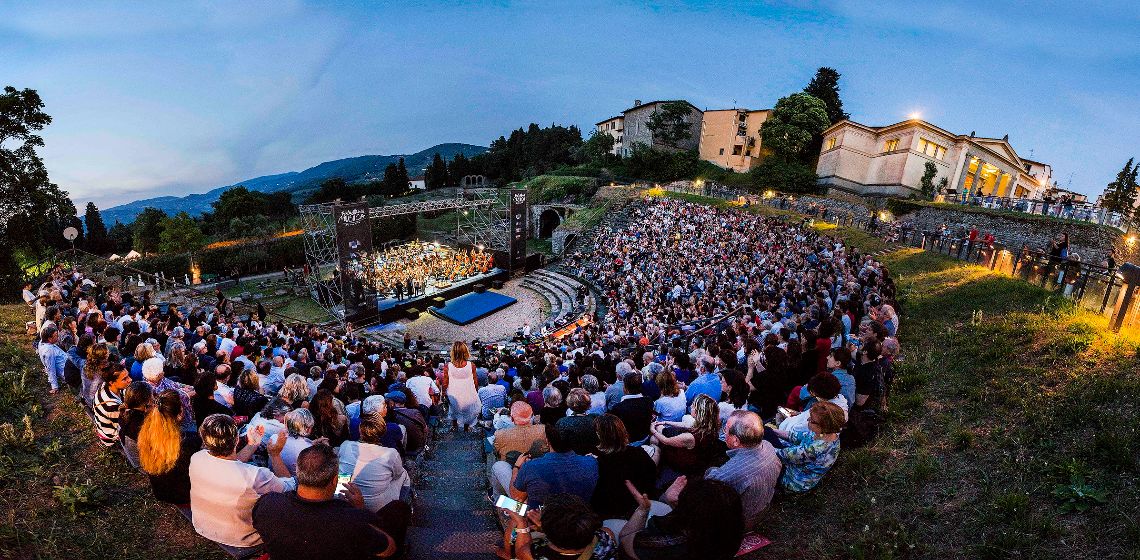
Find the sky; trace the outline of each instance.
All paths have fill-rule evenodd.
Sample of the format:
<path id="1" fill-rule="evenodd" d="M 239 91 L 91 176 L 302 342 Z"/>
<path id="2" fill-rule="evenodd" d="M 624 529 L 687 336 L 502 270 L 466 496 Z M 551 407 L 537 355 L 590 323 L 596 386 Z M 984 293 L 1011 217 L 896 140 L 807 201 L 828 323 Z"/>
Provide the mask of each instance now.
<path id="1" fill-rule="evenodd" d="M 951 132 L 1008 138 L 1020 155 L 1052 164 L 1060 186 L 1095 196 L 1140 149 L 1140 6 L 1133 1 L 1078 3 L 712 2 L 301 2 L 72 3 L 7 1 L 0 4 L 0 85 L 37 89 L 54 121 L 42 134 L 47 144 L 41 151 L 53 182 L 70 192 L 80 210 L 91 200 L 102 208 L 151 196 L 188 194 L 262 175 L 303 169 L 327 160 L 366 154 L 412 153 L 442 142 L 487 143 L 529 122 L 575 124 L 588 133 L 595 123 L 642 100 L 685 98 L 701 108 L 771 108 L 779 98 L 802 89 L 821 65 L 841 71 L 841 97 L 853 120 L 870 125 L 892 124 L 913 113 Z"/>

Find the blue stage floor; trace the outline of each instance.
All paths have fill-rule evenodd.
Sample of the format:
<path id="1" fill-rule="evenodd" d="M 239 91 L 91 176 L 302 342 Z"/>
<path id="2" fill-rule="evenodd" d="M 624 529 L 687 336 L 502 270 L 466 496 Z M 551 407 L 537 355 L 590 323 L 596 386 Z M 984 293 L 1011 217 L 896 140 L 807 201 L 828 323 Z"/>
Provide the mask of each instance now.
<path id="1" fill-rule="evenodd" d="M 480 319 L 517 302 L 515 298 L 489 291 L 482 293 L 472 292 L 447 301 L 443 308 L 430 307 L 429 311 L 438 317 L 458 325 L 465 325 Z"/>

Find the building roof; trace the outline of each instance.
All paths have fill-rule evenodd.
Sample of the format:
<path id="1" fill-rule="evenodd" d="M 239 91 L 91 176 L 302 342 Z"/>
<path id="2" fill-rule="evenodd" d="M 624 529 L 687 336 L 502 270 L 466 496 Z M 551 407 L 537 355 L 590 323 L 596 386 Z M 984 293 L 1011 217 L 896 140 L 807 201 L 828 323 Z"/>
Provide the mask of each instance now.
<path id="1" fill-rule="evenodd" d="M 1023 160 L 1008 141 L 1008 137 L 1002 138 L 991 138 L 952 133 L 922 119 L 909 119 L 884 126 L 869 126 L 846 119 L 838 122 L 827 128 L 822 134 L 826 134 L 845 124 L 866 130 L 878 134 L 888 133 L 893 129 L 902 128 L 908 125 L 916 124 L 959 141 L 970 142 L 994 154 L 1005 158 L 1016 164 L 1018 168 L 1023 168 Z M 1039 162 L 1033 162 L 1043 165 Z"/>
<path id="2" fill-rule="evenodd" d="M 617 119 L 624 119 L 623 115 L 617 115 L 602 120 L 594 124 L 597 126 L 610 121 Z"/>
<path id="3" fill-rule="evenodd" d="M 736 108 L 732 108 L 728 109 L 708 109 L 702 112 L 723 112 L 727 111 L 736 112 L 757 113 L 762 112 L 770 112 L 772 109 L 758 109 Z"/>
<path id="4" fill-rule="evenodd" d="M 418 175 L 410 177 L 409 178 L 410 181 L 421 181 L 425 180 L 425 175 L 420 174 L 422 175 Z"/>
<path id="5" fill-rule="evenodd" d="M 631 111 L 647 107 L 655 104 L 674 103 L 683 103 L 688 105 L 698 112 L 704 112 L 687 100 L 679 99 L 675 100 L 659 100 L 647 102 L 637 106 L 622 111 L 623 115 Z"/>

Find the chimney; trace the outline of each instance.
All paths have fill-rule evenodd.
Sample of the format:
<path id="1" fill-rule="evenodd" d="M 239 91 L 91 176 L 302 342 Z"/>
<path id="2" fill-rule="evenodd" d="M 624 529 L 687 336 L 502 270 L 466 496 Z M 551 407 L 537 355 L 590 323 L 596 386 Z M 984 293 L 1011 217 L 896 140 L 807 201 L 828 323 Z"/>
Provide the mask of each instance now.
<path id="1" fill-rule="evenodd" d="M 634 103 L 634 107 L 638 107 L 642 105 L 642 100 L 639 99 L 635 99 Z"/>
<path id="2" fill-rule="evenodd" d="M 970 136 L 972 138 L 976 137 L 975 136 L 975 131 L 971 131 Z"/>
<path id="3" fill-rule="evenodd" d="M 1002 140 L 1008 142 L 1009 138 L 1008 134 L 1007 134 L 1003 136 Z"/>

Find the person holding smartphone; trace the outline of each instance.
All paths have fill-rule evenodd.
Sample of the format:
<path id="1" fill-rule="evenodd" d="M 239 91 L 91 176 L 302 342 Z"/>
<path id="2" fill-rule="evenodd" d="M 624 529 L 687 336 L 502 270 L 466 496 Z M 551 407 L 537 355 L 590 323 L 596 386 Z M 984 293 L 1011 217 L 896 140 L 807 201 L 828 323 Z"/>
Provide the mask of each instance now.
<path id="1" fill-rule="evenodd" d="M 572 494 L 563 493 L 548 496 L 542 508 L 519 514 L 511 508 L 500 508 L 508 517 L 503 548 L 496 551 L 498 556 L 505 559 L 532 560 L 536 558 L 574 560 L 613 560 L 617 558 L 619 544 L 612 531 L 602 526 L 602 520 L 581 498 Z M 541 531 L 542 537 L 534 536 Z"/>

